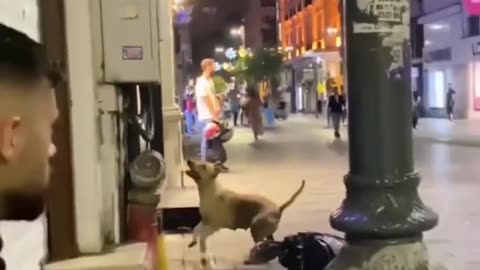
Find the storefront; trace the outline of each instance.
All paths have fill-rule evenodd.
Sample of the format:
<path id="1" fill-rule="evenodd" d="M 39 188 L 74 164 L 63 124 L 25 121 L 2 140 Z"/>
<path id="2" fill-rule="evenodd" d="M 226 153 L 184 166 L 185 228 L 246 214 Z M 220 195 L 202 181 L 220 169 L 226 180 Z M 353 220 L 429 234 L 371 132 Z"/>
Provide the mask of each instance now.
<path id="1" fill-rule="evenodd" d="M 453 60 L 455 65 L 464 67 L 465 73 L 463 77 L 464 82 L 463 86 L 468 94 L 466 97 L 466 118 L 480 118 L 480 36 L 460 40 L 453 49 Z"/>
<path id="2" fill-rule="evenodd" d="M 327 78 L 331 78 L 335 81 L 335 85 L 339 87 L 343 86 L 343 82 L 341 60 L 339 52 L 308 52 L 301 57 L 292 60 L 288 63 L 291 67 L 293 71 L 292 87 L 294 90 L 291 96 L 291 100 L 294 101 L 294 112 L 315 113 L 317 105 L 317 99 L 320 98 L 317 91 L 319 83 L 325 82 Z"/>
<path id="3" fill-rule="evenodd" d="M 467 107 L 469 93 L 465 86 L 466 71 L 466 65 L 455 61 L 454 52 L 454 48 L 458 42 L 462 41 L 463 23 L 463 15 L 460 7 L 456 6 L 441 11 L 430 13 L 420 18 L 419 22 L 423 24 L 424 32 L 423 69 L 419 73 L 417 77 L 423 79 L 423 86 L 422 101 L 424 116 L 429 117 L 447 118 L 446 105 L 446 98 L 449 87 L 456 91 L 455 100 L 454 117 L 458 119 L 468 118 Z"/>
<path id="4" fill-rule="evenodd" d="M 0 233 L 5 243 L 1 255 L 6 261 L 8 269 L 25 270 L 40 269 L 39 263 L 44 259 L 47 253 L 47 232 L 46 227 L 47 223 L 45 217 L 42 217 L 33 222 L 0 222 Z M 39 8 L 36 0 L 19 0 L 15 1 L 0 1 L 0 22 L 25 33 L 35 40 L 40 41 Z"/>
<path id="5" fill-rule="evenodd" d="M 445 118 L 447 117 L 446 111 L 447 93 L 450 87 L 455 91 L 455 100 L 454 117 L 457 119 L 463 119 L 470 118 L 469 108 L 471 92 L 471 88 L 468 82 L 469 74 L 468 65 L 465 63 L 459 63 L 453 55 L 453 49 L 448 48 L 431 52 L 439 55 L 443 54 L 441 61 L 427 61 L 424 65 L 423 82 L 424 86 L 423 101 L 424 111 L 426 117 Z"/>

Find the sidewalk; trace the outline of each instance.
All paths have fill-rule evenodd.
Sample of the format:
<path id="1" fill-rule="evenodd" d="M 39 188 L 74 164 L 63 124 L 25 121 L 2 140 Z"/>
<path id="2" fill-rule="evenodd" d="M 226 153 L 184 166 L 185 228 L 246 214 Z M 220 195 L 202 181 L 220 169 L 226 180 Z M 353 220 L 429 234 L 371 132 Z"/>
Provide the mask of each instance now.
<path id="1" fill-rule="evenodd" d="M 348 170 L 348 146 L 346 141 L 334 140 L 331 129 L 325 129 L 325 120 L 307 116 L 292 116 L 288 121 L 278 123 L 276 129 L 268 131 L 259 144 L 251 144 L 253 138 L 249 129 L 240 128 L 236 130 L 234 138 L 226 145 L 229 156 L 228 164 L 233 172 L 220 175 L 220 181 L 225 187 L 241 193 L 252 192 L 264 195 L 279 203 L 284 202 L 298 186 L 303 178 L 307 180 L 307 188 L 294 204 L 287 210 L 282 218 L 276 238 L 281 239 L 285 236 L 300 231 L 316 231 L 339 234 L 331 229 L 328 219 L 330 213 L 340 205 L 344 197 L 343 177 Z M 432 231 L 425 234 L 425 240 L 429 248 L 431 261 L 444 263 L 449 269 L 462 270 L 480 270 L 480 261 L 478 261 L 480 236 L 476 231 L 480 225 L 480 214 L 474 203 L 478 195 L 478 177 L 480 170 L 475 158 L 480 154 L 480 121 L 470 120 L 463 120 L 452 123 L 441 119 L 421 119 L 419 128 L 415 133 L 415 164 L 422 177 L 420 192 L 424 201 L 439 213 L 441 220 L 439 226 Z M 240 230 L 236 231 L 222 230 L 210 238 L 209 245 L 210 253 L 216 260 L 216 265 L 210 269 L 268 269 L 277 270 L 284 269 L 277 263 L 256 267 L 248 267 L 241 264 L 253 242 L 248 232 Z M 181 270 L 206 269 L 200 266 L 198 247 L 187 249 L 190 235 L 166 235 L 167 254 L 170 264 L 168 269 Z M 187 191 L 175 194 L 172 203 L 198 204 L 198 196 L 193 181 L 186 177 Z M 474 147 L 450 147 L 450 144 L 459 145 L 474 145 Z M 342 125 L 342 133 L 346 132 L 346 128 Z"/>
<path id="2" fill-rule="evenodd" d="M 340 183 L 344 172 L 345 156 L 337 156 L 322 150 L 326 149 L 325 141 L 316 141 L 316 134 L 306 126 L 315 127 L 309 119 L 300 119 L 296 121 L 283 122 L 274 129 L 267 132 L 261 142 L 252 145 L 253 137 L 249 128 L 238 128 L 235 133 L 235 137 L 227 145 L 229 156 L 228 163 L 232 171 L 227 174 L 222 174 L 219 179 L 224 187 L 242 193 L 254 192 L 264 195 L 278 203 L 285 202 L 298 187 L 303 179 L 308 180 L 308 188 L 286 212 L 282 219 L 276 238 L 281 240 L 284 236 L 300 231 L 320 231 L 334 233 L 328 223 L 328 214 L 340 204 L 342 197 L 343 185 L 337 185 L 333 186 L 329 183 Z M 169 261 L 169 269 L 180 270 L 207 269 L 220 269 L 231 270 L 256 269 L 285 270 L 276 262 L 260 266 L 246 266 L 242 263 L 253 244 L 250 233 L 242 230 L 233 231 L 229 230 L 221 230 L 210 238 L 208 244 L 210 255 L 215 259 L 215 265 L 210 268 L 202 268 L 200 264 L 200 254 L 197 246 L 191 249 L 187 247 L 192 235 L 166 235 L 165 239 Z M 198 204 L 198 197 L 196 189 L 191 179 L 186 179 L 187 189 L 181 194 L 176 194 L 176 201 L 170 204 Z M 325 164 L 325 169 L 318 171 L 318 162 Z M 297 130 L 304 130 L 303 135 L 297 136 Z"/>
<path id="3" fill-rule="evenodd" d="M 428 142 L 428 141 L 432 142 L 455 145 L 476 147 L 480 147 L 480 119 L 461 120 L 457 120 L 452 123 L 445 119 L 420 118 L 417 130 L 414 131 L 414 137 L 419 140 Z"/>

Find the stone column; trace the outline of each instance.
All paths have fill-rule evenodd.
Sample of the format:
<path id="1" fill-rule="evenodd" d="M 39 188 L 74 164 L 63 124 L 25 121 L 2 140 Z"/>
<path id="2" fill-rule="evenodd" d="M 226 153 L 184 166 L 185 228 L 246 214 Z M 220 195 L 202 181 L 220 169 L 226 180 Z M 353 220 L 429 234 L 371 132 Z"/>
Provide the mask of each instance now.
<path id="1" fill-rule="evenodd" d="M 417 189 L 421 179 L 414 169 L 412 129 L 411 123 L 412 115 L 410 83 L 410 61 L 409 0 L 403 0 L 388 5 L 397 5 L 395 10 L 401 10 L 402 15 L 390 18 L 380 17 L 375 11 L 376 6 L 370 8 L 361 1 L 344 1 L 345 20 L 347 79 L 348 83 L 350 171 L 345 177 L 346 197 L 339 209 L 332 214 L 330 220 L 332 227 L 345 233 L 349 244 L 340 254 L 331 269 L 345 270 L 401 269 L 410 270 L 429 269 L 427 249 L 422 240 L 422 233 L 435 227 L 438 221 L 438 215 L 423 203 L 419 196 Z"/>
<path id="2" fill-rule="evenodd" d="M 186 4 L 182 6 L 178 6 L 175 12 L 174 23 L 179 35 L 180 51 L 177 57 L 177 60 L 180 64 L 181 68 L 176 70 L 181 74 L 176 78 L 181 77 L 179 84 L 177 83 L 178 88 L 176 92 L 179 97 L 179 102 L 183 105 L 183 95 L 186 88 L 188 84 L 189 79 L 189 71 L 192 64 L 192 47 L 191 40 L 190 23 L 192 18 L 191 15 L 193 10 L 193 6 Z"/>
<path id="3" fill-rule="evenodd" d="M 315 92 L 315 114 L 316 118 L 319 118 L 319 109 L 318 104 L 319 96 L 318 89 L 319 77 L 318 75 L 321 64 L 319 61 L 315 61 L 313 68 L 314 78 L 313 89 Z"/>
<path id="4" fill-rule="evenodd" d="M 176 88 L 175 77 L 176 64 L 174 60 L 175 53 L 174 46 L 172 11 L 173 4 L 172 0 L 162 0 L 158 2 L 160 42 L 160 80 L 162 95 L 162 103 L 164 142 L 164 156 L 167 170 L 166 175 L 166 187 L 180 187 L 181 183 L 183 156 L 182 131 L 181 127 L 182 113 L 175 99 Z"/>
<path id="5" fill-rule="evenodd" d="M 92 254 L 102 252 L 104 245 L 104 237 L 102 229 L 102 193 L 100 177 L 101 168 L 99 164 L 99 150 L 100 146 L 98 124 L 97 87 L 95 72 L 95 60 L 93 52 L 93 45 L 92 18 L 90 1 L 65 1 L 66 42 L 68 55 L 68 79 L 71 103 L 70 114 L 73 159 L 75 212 L 76 218 L 76 239 L 80 253 Z"/>

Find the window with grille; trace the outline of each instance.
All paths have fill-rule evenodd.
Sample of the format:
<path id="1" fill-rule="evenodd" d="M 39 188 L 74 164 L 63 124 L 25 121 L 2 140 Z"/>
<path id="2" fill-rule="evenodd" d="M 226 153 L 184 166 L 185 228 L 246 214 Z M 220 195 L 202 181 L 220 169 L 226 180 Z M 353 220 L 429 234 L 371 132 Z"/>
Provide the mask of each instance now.
<path id="1" fill-rule="evenodd" d="M 478 16 L 469 16 L 467 20 L 468 32 L 468 36 L 475 36 L 480 35 L 480 17 Z"/>
<path id="2" fill-rule="evenodd" d="M 264 7 L 275 7 L 276 5 L 276 0 L 261 0 L 261 6 Z"/>

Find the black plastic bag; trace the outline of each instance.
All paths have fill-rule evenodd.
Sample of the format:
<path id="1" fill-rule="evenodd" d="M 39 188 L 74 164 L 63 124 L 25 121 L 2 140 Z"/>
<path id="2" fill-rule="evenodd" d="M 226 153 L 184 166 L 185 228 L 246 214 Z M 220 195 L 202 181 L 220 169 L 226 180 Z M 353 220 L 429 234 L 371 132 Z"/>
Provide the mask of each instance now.
<path id="1" fill-rule="evenodd" d="M 264 264 L 278 257 L 280 264 L 289 270 L 320 270 L 324 269 L 334 260 L 346 243 L 343 239 L 334 235 L 310 232 L 305 232 L 285 237 L 284 241 L 265 241 L 256 245 L 251 251 L 248 259 L 245 263 L 252 264 Z"/>
<path id="2" fill-rule="evenodd" d="M 318 270 L 323 269 L 335 259 L 345 244 L 344 240 L 338 237 L 329 234 L 311 233 L 299 233 L 299 234 L 287 237 L 283 242 L 282 253 L 279 257 L 279 262 L 289 270 Z"/>

